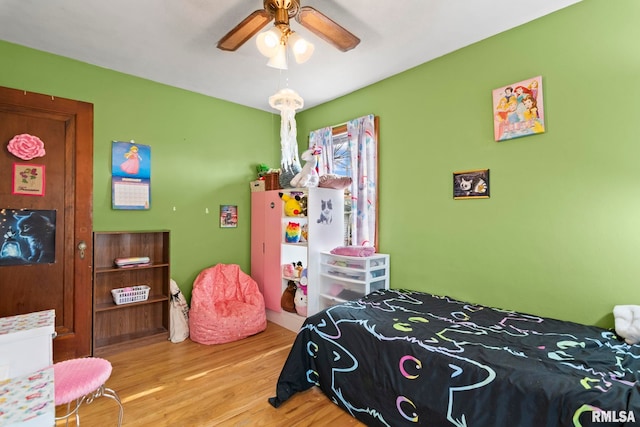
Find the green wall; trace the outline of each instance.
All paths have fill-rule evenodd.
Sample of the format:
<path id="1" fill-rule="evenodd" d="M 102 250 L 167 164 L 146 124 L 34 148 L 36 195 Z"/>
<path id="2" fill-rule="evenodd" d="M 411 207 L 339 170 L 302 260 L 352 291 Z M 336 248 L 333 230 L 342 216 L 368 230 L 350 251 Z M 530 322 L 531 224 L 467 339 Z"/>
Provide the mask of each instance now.
<path id="1" fill-rule="evenodd" d="M 391 254 L 392 286 L 423 290 L 477 302 L 575 321 L 612 326 L 612 305 L 640 303 L 638 250 L 640 246 L 640 204 L 637 174 L 640 145 L 636 123 L 640 56 L 635 42 L 640 39 L 640 2 L 629 0 L 614 1 L 588 0 L 430 62 L 302 114 L 297 128 L 304 134 L 310 130 L 369 113 L 380 116 L 380 251 Z M 546 133 L 498 143 L 493 140 L 491 90 L 539 75 L 543 77 Z M 490 168 L 491 198 L 479 200 L 452 200 L 452 171 Z"/>
<path id="2" fill-rule="evenodd" d="M 93 211 L 94 231 L 170 229 L 171 233 L 172 276 L 189 298 L 194 277 L 204 268 L 217 263 L 236 263 L 247 273 L 250 269 L 250 202 L 249 181 L 255 178 L 255 165 L 262 162 L 277 165 L 279 161 L 279 116 L 60 57 L 0 41 L 0 55 L 3 65 L 0 69 L 0 85 L 94 103 L 94 190 Z M 133 141 L 151 146 L 151 209 L 147 211 L 111 210 L 111 144 L 113 140 Z M 237 229 L 220 229 L 218 215 L 220 204 L 238 205 L 239 224 Z"/>
<path id="3" fill-rule="evenodd" d="M 380 116 L 380 250 L 392 255 L 392 286 L 417 289 L 487 304 L 581 322 L 612 326 L 611 309 L 615 303 L 638 303 L 636 284 L 640 266 L 636 259 L 640 238 L 637 176 L 635 169 L 640 149 L 635 123 L 640 59 L 634 42 L 640 39 L 636 18 L 640 15 L 638 0 L 585 1 L 435 60 L 331 102 L 298 113 L 299 144 L 304 145 L 308 131 L 370 113 Z M 253 179 L 255 163 L 279 163 L 278 116 L 14 45 L 0 42 L 0 85 L 92 102 L 95 107 L 94 225 L 96 230 L 167 228 L 172 231 L 172 274 L 188 296 L 195 275 L 203 268 L 218 262 L 234 262 L 249 271 L 250 242 L 248 182 Z M 493 141 L 491 90 L 542 74 L 547 133 L 498 143 Z M 110 207 L 110 143 L 114 138 L 152 145 L 152 210 L 145 212 L 112 211 Z M 491 170 L 491 199 L 452 200 L 452 171 L 486 168 Z M 240 216 L 239 229 L 219 229 L 216 213 L 220 204 L 238 204 Z M 304 97 L 305 88 L 294 88 Z"/>

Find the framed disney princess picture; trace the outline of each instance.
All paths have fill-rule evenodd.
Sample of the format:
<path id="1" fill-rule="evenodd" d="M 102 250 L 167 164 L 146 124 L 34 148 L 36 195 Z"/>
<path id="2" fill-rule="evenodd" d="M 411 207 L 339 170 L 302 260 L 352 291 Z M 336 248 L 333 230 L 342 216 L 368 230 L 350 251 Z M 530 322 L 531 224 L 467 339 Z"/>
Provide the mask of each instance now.
<path id="1" fill-rule="evenodd" d="M 513 83 L 497 89 L 493 90 L 493 107 L 494 135 L 495 141 L 502 141 L 529 135 L 544 133 L 545 127 L 542 82 L 542 77 L 538 76 L 522 81 Z"/>

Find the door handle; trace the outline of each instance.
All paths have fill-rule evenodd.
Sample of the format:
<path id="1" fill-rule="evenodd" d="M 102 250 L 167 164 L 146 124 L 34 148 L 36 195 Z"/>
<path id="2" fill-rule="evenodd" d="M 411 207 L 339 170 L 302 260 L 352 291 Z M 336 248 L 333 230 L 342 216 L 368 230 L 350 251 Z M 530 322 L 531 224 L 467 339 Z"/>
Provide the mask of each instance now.
<path id="1" fill-rule="evenodd" d="M 84 241 L 80 241 L 77 246 L 77 247 L 80 252 L 80 258 L 83 259 L 84 259 L 85 255 L 85 250 L 87 249 L 87 245 Z"/>

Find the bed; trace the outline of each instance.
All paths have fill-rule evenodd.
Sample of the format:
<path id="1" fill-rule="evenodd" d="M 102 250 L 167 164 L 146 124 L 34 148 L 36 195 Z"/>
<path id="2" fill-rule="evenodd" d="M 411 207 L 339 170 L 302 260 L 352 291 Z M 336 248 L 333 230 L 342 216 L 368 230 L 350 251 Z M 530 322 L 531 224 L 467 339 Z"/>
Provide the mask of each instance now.
<path id="1" fill-rule="evenodd" d="M 317 386 L 337 405 L 368 426 L 504 426 L 515 427 L 633 425 L 640 422 L 640 345 L 628 345 L 610 330 L 468 303 L 447 297 L 406 290 L 380 290 L 358 300 L 336 305 L 307 318 L 299 331 L 276 385 L 276 395 L 268 400 L 276 409 L 295 393 Z"/>

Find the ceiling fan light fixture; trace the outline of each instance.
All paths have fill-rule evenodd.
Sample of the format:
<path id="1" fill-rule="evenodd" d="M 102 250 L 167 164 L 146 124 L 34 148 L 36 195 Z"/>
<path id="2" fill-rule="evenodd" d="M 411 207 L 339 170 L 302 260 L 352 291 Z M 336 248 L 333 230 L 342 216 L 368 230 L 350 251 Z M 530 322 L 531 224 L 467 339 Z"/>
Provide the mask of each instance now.
<path id="1" fill-rule="evenodd" d="M 278 53 L 279 46 L 281 46 L 281 39 L 282 35 L 280 30 L 276 27 L 274 27 L 269 30 L 258 34 L 256 41 L 256 44 L 261 54 L 267 57 L 271 58 Z"/>
<path id="2" fill-rule="evenodd" d="M 288 69 L 287 63 L 286 52 L 286 46 L 283 44 L 279 44 L 276 49 L 276 53 L 272 56 L 270 58 L 267 64 L 268 66 L 279 69 L 284 70 Z"/>
<path id="3" fill-rule="evenodd" d="M 293 33 L 289 35 L 288 41 L 293 53 L 295 59 L 298 64 L 301 64 L 309 60 L 313 53 L 315 48 L 313 44 L 305 40 L 296 33 Z"/>

